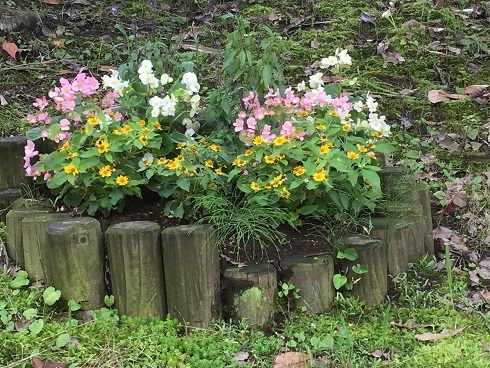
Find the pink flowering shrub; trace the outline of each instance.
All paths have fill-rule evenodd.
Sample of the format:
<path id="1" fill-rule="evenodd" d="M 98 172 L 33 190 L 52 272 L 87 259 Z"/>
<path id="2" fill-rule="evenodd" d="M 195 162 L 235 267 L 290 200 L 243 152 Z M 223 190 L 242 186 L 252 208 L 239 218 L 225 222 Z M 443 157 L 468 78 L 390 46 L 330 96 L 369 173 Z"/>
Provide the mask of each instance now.
<path id="1" fill-rule="evenodd" d="M 380 140 L 390 134 L 390 128 L 376 110 L 377 104 L 369 94 L 364 98 L 350 98 L 345 94 L 329 95 L 327 91 L 340 89 L 324 87 L 321 72 L 310 78 L 309 89 L 304 82 L 299 84 L 295 91 L 291 86 L 282 93 L 271 89 L 262 102 L 253 91 L 243 99 L 245 110 L 240 112 L 234 124 L 234 130 L 245 144 L 245 148 L 233 162 L 233 169 L 229 175 L 229 180 L 236 180 L 238 188 L 243 192 L 249 194 L 266 192 L 279 204 L 305 215 L 310 214 L 322 216 L 340 211 L 351 211 L 358 212 L 365 208 L 374 208 L 375 202 L 381 196 L 380 181 L 376 172 L 379 168 L 375 152 L 391 151 L 392 147 Z M 347 53 L 342 53 L 344 60 L 349 60 Z M 340 58 L 336 65 L 338 71 Z"/>

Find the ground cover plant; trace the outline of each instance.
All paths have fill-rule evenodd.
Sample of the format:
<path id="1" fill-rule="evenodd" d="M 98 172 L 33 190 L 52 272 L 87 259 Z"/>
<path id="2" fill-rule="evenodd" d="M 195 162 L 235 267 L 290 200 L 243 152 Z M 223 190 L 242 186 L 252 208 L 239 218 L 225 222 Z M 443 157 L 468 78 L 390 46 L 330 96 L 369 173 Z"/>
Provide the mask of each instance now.
<path id="1" fill-rule="evenodd" d="M 117 320 L 109 309 L 95 312 L 88 323 L 53 320 L 42 289 L 21 285 L 27 280 L 11 270 L 2 282 L 2 338 L 9 345 L 1 364 L 30 365 L 30 356 L 80 365 L 231 366 L 273 366 L 276 355 L 286 360 L 307 358 L 309 363 L 326 366 L 486 366 L 488 359 L 487 293 L 479 288 L 486 279 L 486 258 L 490 237 L 490 218 L 488 158 L 489 148 L 488 79 L 488 4 L 481 2 L 437 2 L 411 1 L 387 3 L 325 1 L 300 3 L 268 1 L 243 3 L 189 2 L 177 9 L 170 1 L 104 3 L 95 1 L 68 3 L 53 1 L 7 3 L 7 7 L 21 6 L 36 13 L 37 26 L 2 33 L 1 65 L 5 86 L 1 92 L 0 128 L 3 136 L 28 132 L 34 121 L 42 128 L 29 132 L 32 139 L 45 135 L 61 142 L 56 152 L 37 163 L 25 162 L 40 184 L 47 172 L 55 195 L 64 195 L 65 204 L 93 213 L 123 206 L 125 195 L 139 195 L 139 185 L 146 185 L 168 198 L 166 214 L 193 217 L 196 203 L 210 203 L 217 192 L 229 194 L 229 182 L 242 193 L 235 203 L 272 203 L 290 210 L 289 215 L 275 214 L 277 223 L 295 223 L 294 215 L 327 216 L 321 211 L 327 204 L 336 221 L 372 206 L 377 195 L 376 165 L 370 149 L 383 147 L 357 127 L 357 109 L 349 108 L 353 123 L 347 128 L 342 109 L 319 105 L 313 117 L 290 114 L 285 99 L 303 98 L 320 84 L 351 92 L 350 103 L 378 104 L 391 127 L 390 143 L 399 149 L 388 156 L 389 164 L 406 164 L 431 186 L 437 255 L 448 262 L 440 264 L 441 272 L 434 271 L 435 261 L 427 259 L 393 282 L 392 300 L 374 310 L 364 309 L 355 301 L 339 294 L 331 314 L 312 317 L 294 313 L 288 321 L 279 323 L 266 334 L 241 327 L 222 324 L 205 331 L 186 330 L 173 321 L 144 323 L 127 319 Z M 33 116 L 32 102 L 41 108 L 47 101 L 34 99 L 51 90 L 78 106 L 46 125 L 42 111 Z M 104 80 L 106 85 L 128 97 L 120 107 L 114 100 L 97 105 L 95 80 Z M 138 326 L 140 344 L 129 343 L 125 337 Z M 275 114 L 259 120 L 255 114 L 261 108 Z M 319 76 L 323 66 L 338 67 L 334 73 Z M 444 273 L 451 257 L 458 273 Z M 203 140 L 189 141 L 196 132 L 209 134 Z M 34 158 L 36 146 L 28 145 L 26 159 Z M 60 135 L 73 132 L 66 148 Z M 271 142 L 270 146 L 253 143 L 258 137 Z M 309 81 L 310 91 L 301 92 L 303 80 Z M 166 331 L 163 336 L 147 341 L 157 331 Z M 298 355 L 283 356 L 287 348 Z M 166 91 L 152 100 L 158 88 Z M 162 353 L 160 346 L 176 346 Z M 295 86 L 293 95 L 285 86 Z M 192 188 L 197 200 L 188 196 Z M 313 194 L 321 187 L 323 196 Z M 90 129 L 91 139 L 82 133 Z M 298 180 L 304 174 L 312 179 Z"/>

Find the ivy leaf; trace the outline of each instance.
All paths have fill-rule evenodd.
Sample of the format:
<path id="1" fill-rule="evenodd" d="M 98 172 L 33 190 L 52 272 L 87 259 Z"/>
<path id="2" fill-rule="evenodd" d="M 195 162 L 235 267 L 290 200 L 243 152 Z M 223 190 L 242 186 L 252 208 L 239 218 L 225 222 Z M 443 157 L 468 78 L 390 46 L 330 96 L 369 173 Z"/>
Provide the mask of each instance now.
<path id="1" fill-rule="evenodd" d="M 178 179 L 176 183 L 178 187 L 179 187 L 184 190 L 184 191 L 189 192 L 190 188 L 190 181 L 186 178 L 182 177 Z"/>
<path id="2" fill-rule="evenodd" d="M 14 279 L 10 283 L 10 287 L 13 289 L 19 289 L 23 286 L 25 286 L 29 284 L 28 275 L 26 271 L 22 270 L 20 270 L 16 275 Z"/>
<path id="3" fill-rule="evenodd" d="M 347 283 L 347 277 L 343 275 L 339 274 L 335 274 L 333 277 L 333 282 L 335 289 L 339 289 Z"/>
<path id="4" fill-rule="evenodd" d="M 26 132 L 26 135 L 27 139 L 34 141 L 40 138 L 41 138 L 41 131 L 42 131 L 40 127 L 35 127 Z"/>
<path id="5" fill-rule="evenodd" d="M 33 318 L 37 315 L 37 311 L 38 312 L 36 308 L 30 308 L 26 310 L 21 314 L 25 317 L 25 318 L 29 320 Z"/>
<path id="6" fill-rule="evenodd" d="M 28 328 L 32 335 L 36 335 L 40 333 L 44 325 L 44 321 L 41 319 L 35 321 L 28 326 Z"/>
<path id="7" fill-rule="evenodd" d="M 79 303 L 72 299 L 71 298 L 68 302 L 68 306 L 69 310 L 73 311 L 77 311 L 80 310 L 81 306 Z"/>
<path id="8" fill-rule="evenodd" d="M 71 337 L 70 334 L 66 333 L 59 335 L 57 339 L 56 340 L 56 347 L 61 348 L 65 346 L 71 341 Z"/>
<path id="9" fill-rule="evenodd" d="M 356 260 L 358 257 L 358 255 L 356 249 L 352 248 L 347 248 L 342 251 L 339 251 L 337 254 L 337 258 L 340 259 L 346 259 L 352 261 Z"/>
<path id="10" fill-rule="evenodd" d="M 55 289 L 54 287 L 50 286 L 43 292 L 43 296 L 44 302 L 48 305 L 52 305 L 57 301 L 59 300 L 61 296 L 61 292 L 60 291 Z"/>
<path id="11" fill-rule="evenodd" d="M 360 264 L 358 264 L 353 266 L 352 267 L 352 271 L 358 274 L 363 274 L 368 272 L 367 268 L 364 266 Z"/>

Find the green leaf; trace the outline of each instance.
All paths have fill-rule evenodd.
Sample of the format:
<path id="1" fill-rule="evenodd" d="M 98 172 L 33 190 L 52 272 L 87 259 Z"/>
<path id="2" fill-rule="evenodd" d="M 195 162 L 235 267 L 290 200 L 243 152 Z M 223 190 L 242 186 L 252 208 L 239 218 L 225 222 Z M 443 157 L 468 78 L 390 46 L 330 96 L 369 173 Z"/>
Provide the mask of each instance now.
<path id="1" fill-rule="evenodd" d="M 42 131 L 40 127 L 35 127 L 26 132 L 26 138 L 33 141 L 38 139 L 41 138 L 41 131 Z"/>
<path id="2" fill-rule="evenodd" d="M 36 335 L 40 333 L 44 325 L 44 321 L 41 319 L 35 321 L 28 326 L 28 328 L 32 335 Z"/>
<path id="3" fill-rule="evenodd" d="M 334 83 L 330 84 L 329 84 L 324 87 L 324 91 L 325 91 L 327 95 L 331 95 L 333 97 L 337 96 L 340 94 L 341 88 L 340 84 Z"/>
<path id="4" fill-rule="evenodd" d="M 299 209 L 300 214 L 304 215 L 308 215 L 312 213 L 318 209 L 318 205 L 307 205 L 309 206 L 304 206 Z"/>
<path id="5" fill-rule="evenodd" d="M 272 69 L 270 65 L 265 65 L 263 69 L 263 79 L 264 85 L 265 87 L 269 87 L 271 83 L 272 75 Z"/>
<path id="6" fill-rule="evenodd" d="M 188 178 L 184 177 L 180 177 L 176 182 L 177 186 L 184 190 L 184 191 L 189 192 L 190 188 L 190 181 Z"/>
<path id="7" fill-rule="evenodd" d="M 61 292 L 60 291 L 55 289 L 54 287 L 50 286 L 43 292 L 43 296 L 44 302 L 48 305 L 52 305 L 57 301 L 58 301 L 61 296 Z"/>
<path id="8" fill-rule="evenodd" d="M 359 176 L 357 172 L 355 171 L 349 171 L 347 175 L 348 175 L 348 179 L 351 185 L 354 187 L 358 184 L 358 176 Z"/>
<path id="9" fill-rule="evenodd" d="M 333 161 L 329 162 L 330 166 L 334 168 L 340 172 L 348 172 L 351 170 L 341 162 L 339 161 L 341 160 L 331 160 Z"/>
<path id="10" fill-rule="evenodd" d="M 368 181 L 369 185 L 370 185 L 374 188 L 380 188 L 380 180 L 379 176 L 376 172 L 369 170 L 363 169 L 362 168 L 361 173 L 364 179 Z"/>
<path id="11" fill-rule="evenodd" d="M 15 279 L 10 282 L 10 288 L 15 289 L 19 289 L 23 286 L 25 286 L 29 284 L 28 275 L 26 271 L 22 270 L 21 270 L 16 274 Z"/>
<path id="12" fill-rule="evenodd" d="M 352 261 L 356 260 L 358 257 L 357 251 L 353 248 L 347 248 L 342 251 L 339 251 L 337 254 L 337 258 L 340 259 L 346 259 Z"/>
<path id="13" fill-rule="evenodd" d="M 57 339 L 56 340 L 56 347 L 61 348 L 67 345 L 71 340 L 71 335 L 67 333 L 66 333 L 59 335 Z"/>
<path id="14" fill-rule="evenodd" d="M 114 296 L 112 295 L 106 295 L 104 298 L 104 304 L 108 307 L 110 307 L 114 305 Z"/>
<path id="15" fill-rule="evenodd" d="M 343 275 L 339 274 L 335 274 L 333 277 L 333 282 L 335 289 L 339 289 L 347 283 L 347 277 Z"/>
<path id="16" fill-rule="evenodd" d="M 25 318 L 29 320 L 33 318 L 37 315 L 38 312 L 36 308 L 29 308 L 22 313 Z"/>
<path id="17" fill-rule="evenodd" d="M 396 147 L 388 143 L 377 143 L 376 146 L 375 151 L 377 151 L 383 153 L 391 153 L 396 151 Z"/>
<path id="18" fill-rule="evenodd" d="M 46 184 L 50 189 L 57 188 L 61 186 L 69 180 L 69 175 L 73 177 L 73 175 L 72 174 L 68 174 L 64 172 L 57 172 Z"/>
<path id="19" fill-rule="evenodd" d="M 420 152 L 415 150 L 411 150 L 407 152 L 403 155 L 407 158 L 416 159 L 420 158 Z"/>
<path id="20" fill-rule="evenodd" d="M 72 299 L 71 298 L 68 302 L 68 307 L 72 312 L 74 311 L 78 311 L 81 307 L 81 305 L 79 303 Z"/>
<path id="21" fill-rule="evenodd" d="M 67 193 L 63 198 L 63 202 L 68 206 L 77 207 L 79 206 L 82 200 L 82 199 L 79 193 Z"/>
<path id="22" fill-rule="evenodd" d="M 182 202 L 174 211 L 174 215 L 175 217 L 180 219 L 183 218 L 184 212 L 184 208 Z"/>
<path id="23" fill-rule="evenodd" d="M 363 274 L 368 272 L 367 268 L 364 266 L 360 264 L 358 264 L 351 267 L 353 272 L 357 273 L 358 274 Z"/>

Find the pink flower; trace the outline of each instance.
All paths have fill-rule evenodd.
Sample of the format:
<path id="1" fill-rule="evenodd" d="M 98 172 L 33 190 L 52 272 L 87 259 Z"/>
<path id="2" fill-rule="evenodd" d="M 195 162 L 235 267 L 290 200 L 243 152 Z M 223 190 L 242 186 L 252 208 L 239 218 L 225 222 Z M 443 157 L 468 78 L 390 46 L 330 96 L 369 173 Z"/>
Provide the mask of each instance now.
<path id="1" fill-rule="evenodd" d="M 35 145 L 33 141 L 29 140 L 28 139 L 26 145 L 24 149 L 25 153 L 25 157 L 29 157 L 30 158 L 36 156 L 39 152 L 35 150 Z"/>
<path id="2" fill-rule="evenodd" d="M 37 119 L 39 122 L 44 121 L 48 118 L 48 113 L 46 112 L 42 112 L 44 113 L 40 113 L 37 117 Z"/>
<path id="3" fill-rule="evenodd" d="M 249 117 L 247 120 L 247 126 L 249 129 L 250 130 L 255 131 L 257 123 L 256 119 L 252 117 Z"/>
<path id="4" fill-rule="evenodd" d="M 45 96 L 41 97 L 43 98 L 36 98 L 35 101 L 37 102 L 33 103 L 33 106 L 38 107 L 41 112 L 48 104 L 48 102 Z"/>
<path id="5" fill-rule="evenodd" d="M 244 121 L 241 119 L 236 119 L 235 123 L 233 124 L 235 127 L 234 131 L 237 132 L 241 132 L 244 128 Z"/>
<path id="6" fill-rule="evenodd" d="M 260 106 L 256 108 L 253 113 L 256 120 L 260 120 L 264 119 L 265 115 L 267 114 L 267 110 L 263 107 L 260 107 Z"/>
<path id="7" fill-rule="evenodd" d="M 49 132 L 46 130 L 42 130 L 41 132 L 41 136 L 43 139 L 44 141 L 44 139 L 49 137 Z"/>
<path id="8" fill-rule="evenodd" d="M 283 135 L 287 135 L 285 136 L 290 137 L 295 133 L 296 128 L 292 125 L 291 121 L 286 121 L 282 124 L 280 133 Z"/>
<path id="9" fill-rule="evenodd" d="M 44 177 L 43 177 L 45 181 L 47 181 L 51 179 L 51 175 L 47 170 L 44 174 Z"/>
<path id="10" fill-rule="evenodd" d="M 240 119 L 244 119 L 246 117 L 246 113 L 244 111 L 240 111 L 238 114 L 238 116 Z"/>
<path id="11" fill-rule="evenodd" d="M 70 121 L 66 119 L 61 119 L 59 125 L 60 123 L 60 129 L 64 131 L 68 131 L 70 128 Z"/>
<path id="12" fill-rule="evenodd" d="M 33 124 L 37 123 L 37 118 L 36 116 L 32 114 L 28 114 L 26 117 L 26 118 L 28 121 L 28 123 Z"/>
<path id="13" fill-rule="evenodd" d="M 265 124 L 261 134 L 262 138 L 266 141 L 270 141 L 276 138 L 276 135 L 272 133 L 271 132 L 271 126 L 267 124 Z"/>

